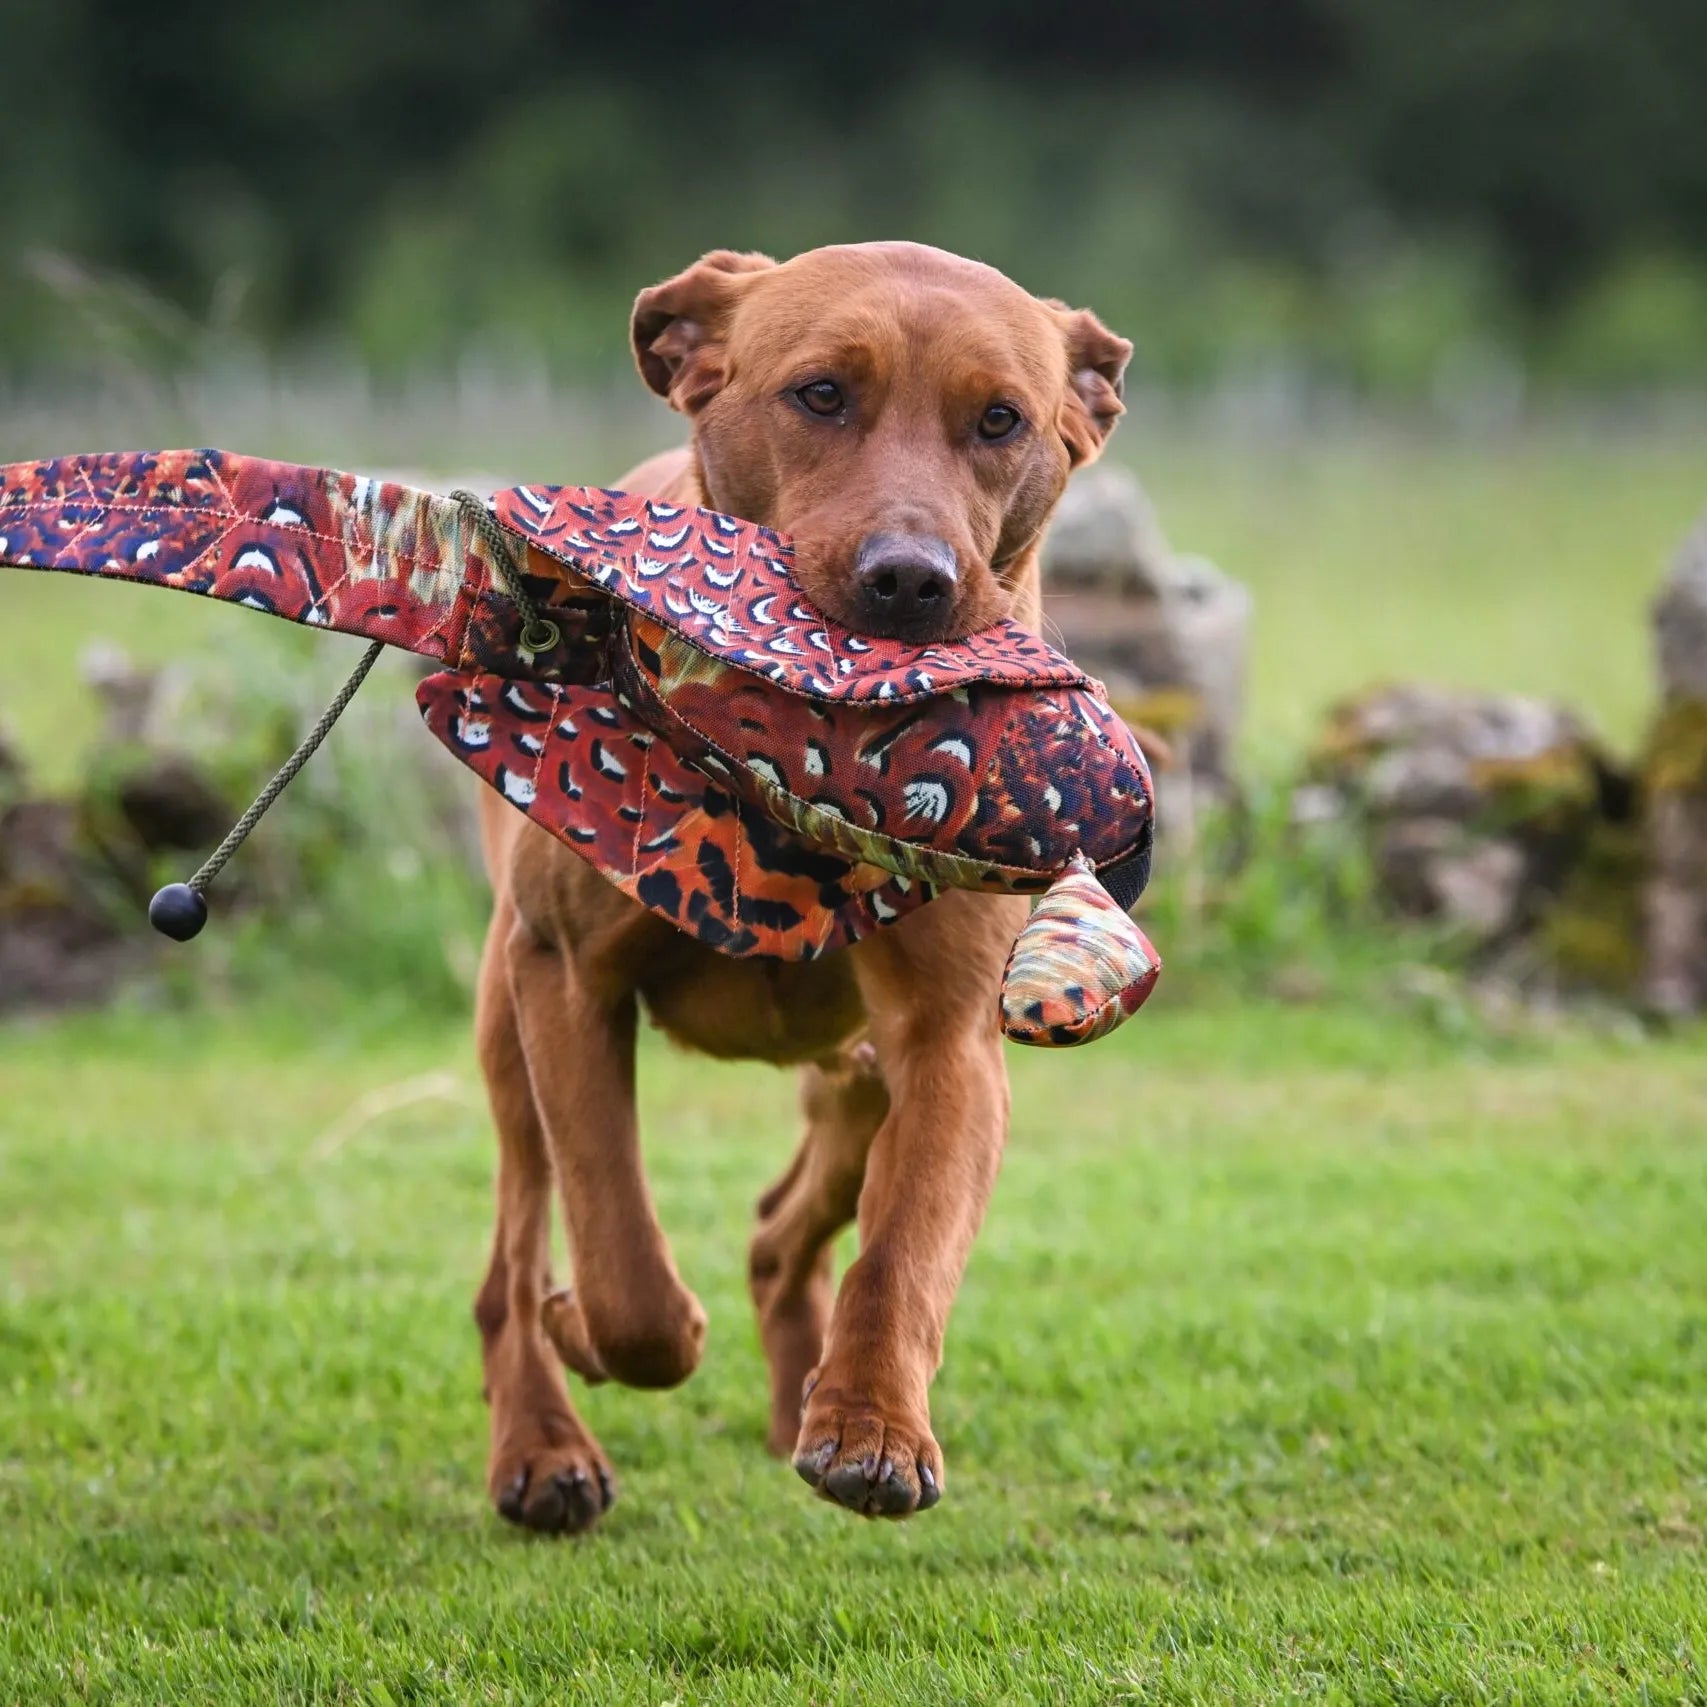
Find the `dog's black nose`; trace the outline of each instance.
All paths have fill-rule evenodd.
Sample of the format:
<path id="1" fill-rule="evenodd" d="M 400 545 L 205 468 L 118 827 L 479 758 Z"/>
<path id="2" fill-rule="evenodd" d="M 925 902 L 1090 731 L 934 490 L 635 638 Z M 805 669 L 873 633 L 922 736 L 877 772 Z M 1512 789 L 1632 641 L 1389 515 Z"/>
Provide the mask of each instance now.
<path id="1" fill-rule="evenodd" d="M 865 632 L 923 642 L 944 637 L 952 628 L 958 572 L 957 554 L 944 540 L 925 535 L 879 532 L 865 538 L 855 559 L 859 627 Z"/>

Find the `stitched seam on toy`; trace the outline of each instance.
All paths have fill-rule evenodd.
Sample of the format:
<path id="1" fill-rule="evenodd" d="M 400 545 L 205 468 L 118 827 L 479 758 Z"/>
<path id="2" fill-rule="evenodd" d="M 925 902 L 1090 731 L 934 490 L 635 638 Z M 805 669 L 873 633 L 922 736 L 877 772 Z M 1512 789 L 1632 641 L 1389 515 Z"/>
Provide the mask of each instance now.
<path id="1" fill-rule="evenodd" d="M 820 817 L 830 816 L 790 790 L 765 778 L 744 760 L 731 753 L 724 754 L 722 746 L 707 735 L 676 706 L 667 709 L 690 733 L 716 753 L 724 756 L 751 778 L 763 794 L 774 794 L 806 811 Z M 850 829 L 891 841 L 902 847 L 914 846 L 883 830 L 867 830 L 848 821 Z"/>
<path id="2" fill-rule="evenodd" d="M 845 820 L 851 830 L 880 837 L 901 847 L 917 850 L 926 860 L 949 862 L 952 868 L 972 872 L 988 871 L 1020 877 L 1033 878 L 1043 874 L 1038 869 L 989 860 L 913 842 L 887 831 L 869 830 Z M 765 792 L 776 794 L 817 816 L 829 816 L 787 788 L 771 782 L 734 754 L 727 754 L 729 761 L 739 766 Z M 713 751 L 721 753 L 724 749 L 672 704 L 667 713 Z M 1017 707 L 1004 726 L 1003 739 L 998 745 L 986 778 L 995 771 L 1006 736 L 1022 713 Z M 892 873 L 893 868 L 868 858 L 864 861 Z M 899 874 L 919 881 L 917 872 L 907 871 Z"/>
<path id="3" fill-rule="evenodd" d="M 173 575 L 182 578 L 207 555 L 207 550 L 220 545 L 235 527 L 246 522 L 309 538 L 336 547 L 347 556 L 344 574 L 309 604 L 309 610 L 324 610 L 364 565 L 347 561 L 353 548 L 347 536 L 332 536 L 301 524 L 273 521 L 238 510 L 217 470 L 212 472 L 230 507 L 202 506 L 164 502 L 137 504 L 105 500 L 94 494 L 85 469 L 78 469 L 78 476 L 93 495 L 89 500 L 101 512 L 56 548 L 67 551 L 84 533 L 112 514 L 184 516 L 227 524 L 212 543 Z M 415 554 L 376 544 L 370 562 L 382 572 L 373 579 L 397 579 L 383 572 L 389 565 L 400 564 L 416 571 L 429 567 L 426 559 Z M 32 499 L 20 505 L 0 504 L 0 512 L 58 510 L 85 502 L 72 496 Z M 455 611 L 457 596 L 455 592 L 424 639 L 437 638 Z M 172 585 L 165 579 L 127 575 L 126 579 L 142 580 L 147 584 Z M 465 666 L 468 661 L 466 649 L 462 655 Z M 433 567 L 443 570 L 442 560 Z"/>
<path id="4" fill-rule="evenodd" d="M 1010 737 L 1022 714 L 1022 708 L 1016 705 L 1012 707 L 992 748 L 989 765 L 974 789 L 975 797 L 999 781 L 1003 756 L 1007 749 Z M 968 858 L 972 856 L 961 855 L 957 857 Z"/>
<path id="5" fill-rule="evenodd" d="M 732 865 L 733 877 L 733 919 L 738 927 L 741 923 L 741 859 L 743 851 L 749 844 L 740 809 L 741 803 L 737 801 L 734 817 L 735 836 Z"/>
<path id="6" fill-rule="evenodd" d="M 78 540 L 97 526 L 103 518 L 100 499 L 96 494 L 85 469 L 78 468 L 78 477 L 90 494 L 90 500 L 96 508 L 97 514 L 93 516 L 74 532 L 70 539 L 63 542 L 59 549 L 68 550 L 75 545 Z"/>
<path id="7" fill-rule="evenodd" d="M 468 615 L 463 626 L 459 658 L 463 667 L 468 668 L 474 661 L 472 655 L 472 643 L 475 627 L 475 621 L 482 603 L 490 592 L 495 570 L 489 558 L 476 556 L 474 560 L 479 569 L 478 582 L 472 593 Z M 466 585 L 467 577 L 465 572 L 462 585 Z"/>
<path id="8" fill-rule="evenodd" d="M 222 477 L 219 464 L 211 458 L 206 458 L 206 464 L 209 475 L 230 508 L 236 510 L 237 506 L 233 495 Z"/>
<path id="9" fill-rule="evenodd" d="M 394 558 L 418 572 L 427 566 L 422 558 L 382 549 L 376 540 L 367 564 L 351 560 L 360 556 L 359 544 L 354 540 L 355 527 L 351 524 L 336 541 L 345 559 L 344 573 L 323 591 L 310 608 L 325 608 L 357 575 L 363 567 L 378 567 Z M 323 495 L 347 523 L 352 523 L 360 514 L 343 492 L 323 489 Z M 383 572 L 370 578 L 377 581 L 398 579 L 395 575 L 387 575 Z M 330 536 L 316 534 L 303 527 L 311 536 L 325 540 Z M 431 607 L 429 601 L 415 600 L 417 606 Z M 440 622 L 428 634 L 435 634 L 445 618 L 441 615 Z M 292 524 L 269 523 L 265 525 L 288 527 Z M 454 592 L 449 604 L 455 606 Z M 442 559 L 437 566 L 442 572 Z"/>
<path id="10" fill-rule="evenodd" d="M 1077 720 L 1087 729 L 1092 739 L 1108 754 L 1124 766 L 1129 766 L 1129 759 L 1109 741 L 1102 729 L 1083 716 Z M 1004 726 L 1002 739 L 998 744 L 991 768 L 992 774 L 999 765 L 1002 752 L 1007 748 L 1009 734 L 1025 712 L 1025 706 L 1016 706 L 1008 721 Z M 1145 791 L 1145 819 L 1149 820 L 1154 810 L 1152 783 Z M 1103 865 L 1112 865 L 1131 856 L 1140 844 L 1136 842 L 1130 850 L 1103 861 Z M 1149 782 L 1147 762 L 1143 773 Z M 1097 867 L 1087 859 L 1086 863 L 1095 871 Z M 1136 736 L 1132 744 L 1137 747 Z M 1138 748 L 1141 760 L 1142 749 Z"/>
<path id="11" fill-rule="evenodd" d="M 235 519 L 213 539 L 193 558 L 174 574 L 179 577 L 188 577 L 209 553 L 218 551 L 238 524 Z"/>
<path id="12" fill-rule="evenodd" d="M 328 608 L 336 595 L 352 582 L 360 578 L 397 583 L 399 576 L 386 572 L 391 563 L 405 564 L 414 572 L 442 576 L 447 572 L 442 552 L 431 558 L 380 547 L 377 538 L 366 563 L 360 561 L 360 547 L 351 536 L 357 531 L 353 525 L 360 513 L 347 496 L 334 485 L 334 489 L 322 491 L 328 502 L 350 526 L 337 542 L 345 557 L 345 570 L 338 580 L 325 589 L 313 608 Z M 448 599 L 433 601 L 416 597 L 412 588 L 405 587 L 416 610 L 438 608 L 438 620 L 417 640 L 410 642 L 410 650 L 422 651 L 439 636 L 456 611 L 463 588 L 463 575 L 459 574 Z M 423 506 L 417 498 L 411 506 L 416 513 L 417 532 Z M 303 527 L 299 530 L 321 540 L 330 538 Z M 360 571 L 370 567 L 380 571 L 371 577 L 362 577 Z M 288 527 L 292 524 L 267 524 Z"/>
<path id="13" fill-rule="evenodd" d="M 841 680 L 841 655 L 832 636 L 829 624 L 826 620 L 821 629 L 827 644 L 832 667 L 831 678 L 833 682 Z M 793 565 L 791 560 L 790 568 L 792 580 Z M 810 644 L 810 635 L 807 642 Z"/>
<path id="14" fill-rule="evenodd" d="M 454 647 L 444 632 L 457 613 L 465 586 L 466 568 L 466 553 L 463 568 L 457 574 L 454 586 L 449 598 L 443 604 L 439 618 L 420 638 L 418 648 L 424 653 L 431 644 L 443 640 L 442 651 L 436 655 L 442 656 L 453 650 L 462 651 L 460 646 Z M 442 553 L 439 559 L 439 572 L 444 573 L 447 568 Z M 464 635 L 468 628 L 465 622 Z"/>
<path id="15" fill-rule="evenodd" d="M 885 831 L 865 830 L 846 820 L 832 820 L 846 824 L 849 829 L 893 843 L 898 847 L 914 850 L 932 867 L 942 867 L 972 875 L 990 873 L 1031 880 L 1047 876 L 1048 872 L 1032 867 L 1016 866 L 908 842 Z M 816 820 L 833 819 L 831 815 L 783 787 L 768 781 L 743 765 L 761 791 L 791 803 Z M 831 850 L 851 862 L 872 865 L 894 876 L 903 876 L 913 883 L 934 881 L 933 874 L 915 869 L 898 871 L 865 853 L 850 853 L 838 846 Z M 805 833 L 795 829 L 796 836 Z"/>
<path id="16" fill-rule="evenodd" d="M 309 538 L 348 550 L 347 542 L 343 537 L 326 534 L 302 524 L 267 520 L 263 517 L 226 508 L 169 503 L 133 504 L 103 500 L 97 501 L 104 512 L 140 515 L 160 514 L 226 522 L 232 525 L 246 522 Z M 47 499 L 34 499 L 22 504 L 0 504 L 0 517 L 15 511 L 21 513 L 44 509 L 58 509 L 85 502 L 78 497 L 58 497 Z M 416 569 L 425 567 L 425 560 L 412 553 L 395 548 L 375 547 L 374 562 L 395 561 Z"/>
<path id="17" fill-rule="evenodd" d="M 898 690 L 885 696 L 872 691 L 856 695 L 819 693 L 737 662 L 712 650 L 664 616 L 650 610 L 644 613 L 687 645 L 724 666 L 741 671 L 801 698 L 853 706 L 879 706 L 911 704 L 978 685 L 1044 690 L 1084 691 L 1093 680 L 1071 665 L 1077 673 L 1071 680 L 1011 674 L 979 674 L 947 679 L 927 689 Z"/>
<path id="18" fill-rule="evenodd" d="M 641 845 L 644 835 L 649 794 L 650 764 L 650 750 L 635 744 L 640 758 L 640 797 L 638 805 L 638 817 L 631 852 L 631 869 L 638 874 L 641 860 Z"/>
<path id="19" fill-rule="evenodd" d="M 555 732 L 556 718 L 554 713 L 549 715 L 549 727 L 547 733 L 541 740 L 530 783 L 529 816 L 533 806 L 537 804 L 540 780 L 551 744 L 551 734 Z"/>
<path id="20" fill-rule="evenodd" d="M 319 596 L 311 602 L 310 610 L 327 610 L 336 595 L 350 582 L 356 571 L 357 565 L 350 561 L 351 545 L 346 538 L 338 542 L 346 560 L 344 573 L 334 582 L 323 590 Z M 380 554 L 376 551 L 374 559 L 377 563 Z M 376 580 L 387 578 L 380 575 Z"/>

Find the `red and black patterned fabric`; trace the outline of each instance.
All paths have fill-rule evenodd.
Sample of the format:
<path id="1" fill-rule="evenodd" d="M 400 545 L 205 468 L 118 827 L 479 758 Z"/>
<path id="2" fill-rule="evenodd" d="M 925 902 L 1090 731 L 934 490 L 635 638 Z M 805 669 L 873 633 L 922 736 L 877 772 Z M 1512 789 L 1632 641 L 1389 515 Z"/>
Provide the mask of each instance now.
<path id="1" fill-rule="evenodd" d="M 453 752 L 510 801 L 588 860 L 624 892 L 723 953 L 807 960 L 858 939 L 930 898 L 932 886 L 814 845 L 728 789 L 717 786 L 607 689 L 512 681 L 495 675 L 440 671 L 417 692 L 428 725 Z"/>
<path id="2" fill-rule="evenodd" d="M 518 650 L 522 620 L 513 603 L 495 592 L 495 572 L 476 533 L 456 505 L 438 496 L 354 475 L 214 451 L 192 450 L 70 456 L 0 468 L 0 563 L 166 586 L 257 609 L 294 621 L 385 642 L 459 669 L 477 669 L 522 679 L 589 679 L 600 664 L 599 640 L 609 627 L 610 601 L 551 574 L 562 641 L 548 656 Z"/>
<path id="3" fill-rule="evenodd" d="M 675 506 L 618 492 L 571 487 L 522 487 L 497 494 L 492 505 L 500 521 L 570 570 L 717 660 L 799 694 L 826 701 L 877 702 L 921 699 L 975 683 L 1021 687 L 1089 687 L 1091 678 L 1013 621 L 1004 621 L 960 641 L 927 646 L 857 635 L 808 603 L 793 578 L 793 547 L 776 532 L 718 513 Z"/>
<path id="4" fill-rule="evenodd" d="M 857 635 L 811 606 L 793 578 L 791 545 L 775 532 L 717 513 L 581 487 L 522 487 L 497 495 L 492 509 L 516 538 L 530 594 L 558 630 L 548 651 L 523 648 L 523 619 L 475 526 L 455 502 L 399 485 L 210 450 L 67 457 L 0 468 L 0 563 L 166 585 L 401 647 L 446 665 L 418 690 L 427 725 L 460 759 L 634 898 L 724 953 L 806 959 L 857 939 L 950 887 L 1040 893 L 1070 869 L 1096 869 L 1127 906 L 1147 876 L 1153 795 L 1142 753 L 1088 676 L 1011 621 L 953 643 L 922 647 Z"/>
<path id="5" fill-rule="evenodd" d="M 1144 933 L 1080 857 L 1049 890 L 1016 941 L 1004 973 L 1001 1002 L 1002 1023 L 1006 1035 L 1015 1041 L 1054 1047 L 1071 1046 L 1096 1040 L 1124 1022 L 1150 996 L 1161 970 L 1161 959 Z"/>

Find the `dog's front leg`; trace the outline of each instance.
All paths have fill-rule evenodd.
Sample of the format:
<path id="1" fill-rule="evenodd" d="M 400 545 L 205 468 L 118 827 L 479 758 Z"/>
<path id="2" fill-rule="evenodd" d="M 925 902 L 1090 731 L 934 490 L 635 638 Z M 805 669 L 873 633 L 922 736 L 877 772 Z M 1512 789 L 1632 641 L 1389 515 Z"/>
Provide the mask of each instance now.
<path id="1" fill-rule="evenodd" d="M 680 1278 L 655 1212 L 641 1164 L 634 1089 L 635 1002 L 631 994 L 605 998 L 585 986 L 572 953 L 557 943 L 543 943 L 519 924 L 506 942 L 506 970 L 527 1072 L 559 1186 L 569 1238 L 574 1287 L 544 1300 L 541 1322 L 566 1363 L 589 1380 L 611 1379 L 638 1387 L 670 1387 L 687 1378 L 699 1361 L 706 1324 L 705 1312 Z"/>
<path id="2" fill-rule="evenodd" d="M 1008 1123 L 1009 1097 L 997 1017 L 1000 978 L 1008 946 L 1025 919 L 1024 904 L 955 892 L 853 951 L 891 1107 L 873 1142 L 859 1205 L 861 1252 L 842 1280 L 820 1365 L 809 1378 L 794 1466 L 823 1495 L 866 1515 L 903 1516 L 936 1503 L 944 1487 L 941 1451 L 930 1429 L 928 1390 L 940 1360 L 948 1314 L 998 1169 Z"/>

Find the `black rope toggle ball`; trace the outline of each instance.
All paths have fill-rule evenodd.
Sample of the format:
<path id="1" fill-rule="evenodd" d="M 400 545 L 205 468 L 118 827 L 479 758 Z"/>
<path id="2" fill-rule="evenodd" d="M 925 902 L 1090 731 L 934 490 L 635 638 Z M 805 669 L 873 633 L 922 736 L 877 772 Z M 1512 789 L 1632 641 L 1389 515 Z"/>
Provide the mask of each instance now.
<path id="1" fill-rule="evenodd" d="M 163 935 L 180 942 L 189 941 L 199 934 L 207 920 L 208 910 L 204 896 L 186 883 L 173 883 L 159 889 L 150 902 L 148 915 L 151 925 Z"/>
<path id="2" fill-rule="evenodd" d="M 372 642 L 320 719 L 197 872 L 185 883 L 173 883 L 158 890 L 148 908 L 149 921 L 158 932 L 183 943 L 197 937 L 207 921 L 208 911 L 204 893 L 275 801 L 311 758 L 364 681 L 386 645 L 381 641 Z"/>

